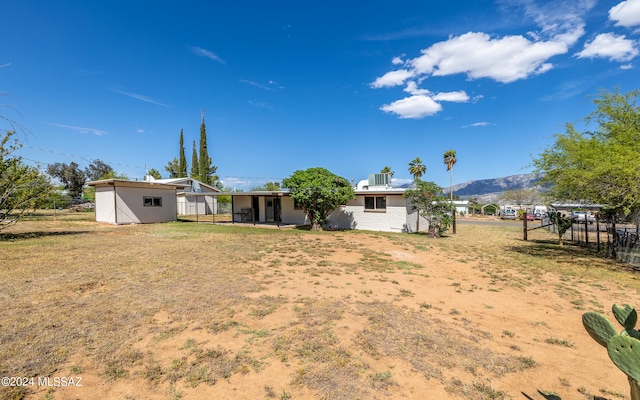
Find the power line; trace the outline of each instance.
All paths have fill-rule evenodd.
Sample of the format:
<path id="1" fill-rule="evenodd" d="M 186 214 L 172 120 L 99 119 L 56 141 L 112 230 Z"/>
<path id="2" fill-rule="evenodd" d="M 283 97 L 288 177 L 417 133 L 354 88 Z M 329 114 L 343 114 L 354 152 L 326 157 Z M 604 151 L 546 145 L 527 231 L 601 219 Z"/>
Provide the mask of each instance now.
<path id="1" fill-rule="evenodd" d="M 100 158 L 89 158 L 77 155 L 33 146 L 24 143 L 23 147 L 39 151 L 71 158 L 78 160 L 82 160 L 89 164 Z M 274 177 L 239 176 L 219 176 L 219 179 L 233 179 L 276 181 L 280 181 L 284 178 Z M 106 161 L 102 160 L 107 164 L 113 166 L 118 166 L 146 170 L 146 166 L 133 165 Z M 22 159 L 38 164 L 47 166 L 50 163 L 25 157 L 22 157 Z M 39 167 L 40 170 L 46 170 L 46 167 Z"/>

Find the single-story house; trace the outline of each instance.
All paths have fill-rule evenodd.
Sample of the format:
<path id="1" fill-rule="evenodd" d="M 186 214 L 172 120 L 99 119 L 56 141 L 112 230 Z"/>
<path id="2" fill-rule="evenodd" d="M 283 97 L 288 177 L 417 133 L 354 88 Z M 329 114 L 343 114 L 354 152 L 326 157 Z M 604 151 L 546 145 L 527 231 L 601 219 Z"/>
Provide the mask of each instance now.
<path id="1" fill-rule="evenodd" d="M 404 196 L 405 188 L 393 188 L 388 185 L 376 185 L 375 177 L 359 182 L 355 189 L 356 197 L 334 211 L 328 218 L 326 227 L 334 229 L 352 229 L 397 232 L 415 232 L 417 213 L 412 211 L 408 201 Z M 232 222 L 269 223 L 292 225 L 304 225 L 310 223 L 302 209 L 296 206 L 288 191 L 254 191 L 225 193 L 232 197 Z M 420 231 L 428 230 L 428 221 L 420 216 Z"/>
<path id="2" fill-rule="evenodd" d="M 87 185 L 95 187 L 95 203 L 96 221 L 114 224 L 155 223 L 177 221 L 177 189 L 183 189 L 185 185 L 163 183 L 151 181 L 134 181 L 114 179 L 87 182 Z"/>
<path id="3" fill-rule="evenodd" d="M 217 197 L 212 195 L 213 194 L 222 192 L 219 189 L 189 177 L 180 178 L 158 179 L 155 180 L 151 177 L 147 175 L 146 180 L 160 183 L 180 185 L 177 191 L 177 211 L 178 215 L 206 215 L 217 214 Z"/>

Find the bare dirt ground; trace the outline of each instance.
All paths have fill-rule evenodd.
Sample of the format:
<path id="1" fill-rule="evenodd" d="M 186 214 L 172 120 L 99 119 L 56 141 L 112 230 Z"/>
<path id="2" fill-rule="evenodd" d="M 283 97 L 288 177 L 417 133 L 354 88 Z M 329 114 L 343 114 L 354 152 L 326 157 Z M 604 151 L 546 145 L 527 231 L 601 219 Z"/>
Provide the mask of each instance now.
<path id="1" fill-rule="evenodd" d="M 627 377 L 613 366 L 604 350 L 587 335 L 581 323 L 582 312 L 594 310 L 608 315 L 612 303 L 640 304 L 637 277 L 620 265 L 599 258 L 584 249 L 553 244 L 553 237 L 538 230 L 530 242 L 522 242 L 517 225 L 476 226 L 460 224 L 457 235 L 435 240 L 424 236 L 357 232 L 302 232 L 187 224 L 113 227 L 84 221 L 54 224 L 37 222 L 19 224 L 2 234 L 0 277 L 0 373 L 6 376 L 81 377 L 81 387 L 33 386 L 0 390 L 2 398 L 55 399 L 577 399 L 628 399 Z"/>

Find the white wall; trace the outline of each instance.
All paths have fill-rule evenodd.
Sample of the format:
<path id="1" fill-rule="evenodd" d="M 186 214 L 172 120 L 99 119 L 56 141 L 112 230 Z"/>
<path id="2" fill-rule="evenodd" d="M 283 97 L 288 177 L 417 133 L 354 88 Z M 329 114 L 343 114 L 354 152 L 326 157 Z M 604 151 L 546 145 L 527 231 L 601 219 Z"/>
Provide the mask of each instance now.
<path id="1" fill-rule="evenodd" d="M 309 224 L 309 221 L 306 217 L 306 215 L 303 210 L 294 208 L 294 203 L 293 198 L 286 196 L 282 197 L 281 204 L 281 219 L 284 224 L 293 224 L 300 225 Z"/>
<path id="2" fill-rule="evenodd" d="M 96 187 L 95 194 L 95 206 L 96 222 L 105 222 L 114 224 L 116 223 L 115 218 L 114 193 L 113 186 L 105 186 L 101 187 Z"/>
<path id="3" fill-rule="evenodd" d="M 213 196 L 189 196 L 186 192 L 184 196 L 179 196 L 177 200 L 177 209 L 179 215 L 209 215 L 217 213 L 217 199 Z"/>
<path id="4" fill-rule="evenodd" d="M 141 223 L 154 223 L 176 221 L 176 193 L 174 188 L 170 188 L 117 186 L 109 187 L 96 187 L 96 220 L 118 224 Z M 161 197 L 162 207 L 152 207 L 144 206 L 144 197 Z M 114 192 L 115 191 L 116 207 L 113 206 L 113 200 L 108 201 L 108 197 L 114 198 Z M 98 193 L 100 193 L 100 202 L 98 199 Z"/>
<path id="5" fill-rule="evenodd" d="M 351 229 L 381 231 L 396 232 L 411 232 L 410 222 L 408 218 L 408 213 L 407 202 L 404 196 L 401 194 L 386 195 L 382 194 L 368 194 L 366 195 L 357 195 L 355 199 L 348 202 L 346 206 L 343 206 L 336 210 L 329 216 L 328 223 L 329 227 L 341 229 Z M 365 196 L 371 196 L 375 197 L 386 196 L 386 208 L 384 211 L 380 210 L 365 210 L 364 205 L 364 200 Z M 427 229 L 428 223 L 425 219 L 421 219 L 420 230 Z M 413 230 L 415 230 L 415 216 L 414 219 Z"/>
<path id="6" fill-rule="evenodd" d="M 243 222 L 242 217 L 239 213 L 241 212 L 243 208 L 252 208 L 251 200 L 251 196 L 233 196 L 233 210 L 234 214 L 232 216 L 234 222 Z M 251 216 L 249 215 L 249 221 L 251 220 Z"/>

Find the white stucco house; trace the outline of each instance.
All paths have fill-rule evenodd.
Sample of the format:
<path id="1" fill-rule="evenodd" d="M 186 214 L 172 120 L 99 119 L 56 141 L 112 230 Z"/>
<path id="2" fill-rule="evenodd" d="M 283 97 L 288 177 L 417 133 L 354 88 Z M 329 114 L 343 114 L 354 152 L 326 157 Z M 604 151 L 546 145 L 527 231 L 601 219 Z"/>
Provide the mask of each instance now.
<path id="1" fill-rule="evenodd" d="M 388 181 L 384 182 L 376 181 L 375 175 L 371 176 L 369 180 L 360 181 L 355 188 L 356 197 L 334 211 L 328 218 L 326 227 L 334 229 L 352 229 L 397 232 L 415 232 L 417 213 L 412 211 L 410 205 L 404 196 L 405 188 L 394 188 L 390 186 Z M 295 205 L 293 200 L 287 191 L 255 191 L 227 193 L 232 199 L 232 222 L 269 223 L 292 225 L 304 225 L 309 223 L 303 210 Z M 429 225 L 426 219 L 420 217 L 420 231 L 427 230 Z"/>
<path id="2" fill-rule="evenodd" d="M 87 185 L 95 187 L 95 205 L 96 221 L 114 224 L 158 223 L 176 221 L 177 217 L 177 191 L 185 186 L 178 184 L 171 184 L 149 181 L 134 181 L 114 179 L 87 182 Z"/>
<path id="3" fill-rule="evenodd" d="M 217 198 L 214 194 L 222 192 L 219 189 L 189 177 L 179 178 L 157 179 L 147 176 L 144 180 L 160 183 L 175 185 L 179 185 L 177 192 L 177 211 L 178 215 L 206 215 L 217 214 Z"/>

